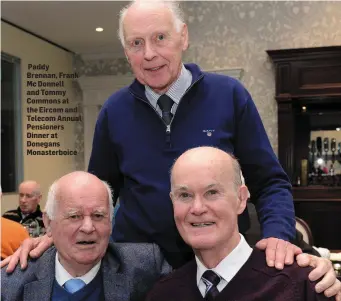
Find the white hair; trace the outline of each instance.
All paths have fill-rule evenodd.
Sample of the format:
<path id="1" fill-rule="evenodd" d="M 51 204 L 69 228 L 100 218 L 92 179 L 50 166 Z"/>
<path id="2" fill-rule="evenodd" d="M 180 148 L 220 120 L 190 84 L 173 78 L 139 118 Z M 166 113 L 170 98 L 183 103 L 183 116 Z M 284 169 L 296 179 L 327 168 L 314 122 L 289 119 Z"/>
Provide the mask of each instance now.
<path id="1" fill-rule="evenodd" d="M 184 18 L 184 14 L 181 8 L 180 7 L 179 3 L 173 1 L 153 0 L 138 0 L 136 1 L 132 1 L 120 11 L 119 16 L 119 22 L 118 37 L 121 42 L 122 46 L 125 47 L 124 30 L 123 22 L 128 10 L 133 4 L 137 2 L 152 3 L 163 5 L 168 8 L 171 12 L 173 16 L 174 21 L 174 25 L 177 32 L 180 32 L 181 29 L 183 24 L 185 23 Z"/>
<path id="2" fill-rule="evenodd" d="M 45 207 L 45 211 L 50 220 L 52 220 L 55 218 L 55 214 L 57 205 L 57 197 L 56 199 L 57 192 L 59 188 L 58 184 L 58 180 L 57 179 L 50 187 L 47 196 L 47 201 Z M 112 221 L 114 213 L 114 209 L 112 195 L 112 190 L 107 182 L 103 181 L 101 181 L 105 187 L 107 191 L 108 196 L 110 221 Z"/>

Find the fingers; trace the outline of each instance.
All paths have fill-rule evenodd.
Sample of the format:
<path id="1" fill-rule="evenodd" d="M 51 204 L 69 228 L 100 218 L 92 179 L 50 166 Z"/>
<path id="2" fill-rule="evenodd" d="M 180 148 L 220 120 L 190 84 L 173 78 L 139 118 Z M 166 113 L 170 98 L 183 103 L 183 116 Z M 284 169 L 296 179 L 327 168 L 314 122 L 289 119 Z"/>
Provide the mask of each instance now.
<path id="1" fill-rule="evenodd" d="M 2 268 L 8 264 L 11 258 L 11 256 L 9 256 L 3 260 L 1 260 L 0 265 L 1 269 Z"/>
<path id="2" fill-rule="evenodd" d="M 302 253 L 302 250 L 298 247 L 290 243 L 287 244 L 285 259 L 285 263 L 286 265 L 290 265 L 293 264 L 294 260 L 294 257 Z"/>
<path id="3" fill-rule="evenodd" d="M 255 246 L 259 249 L 261 250 L 265 250 L 267 246 L 267 239 L 263 239 L 261 240 L 258 242 L 257 242 Z"/>
<path id="4" fill-rule="evenodd" d="M 12 273 L 14 270 L 17 264 L 18 264 L 20 251 L 21 251 L 21 247 L 19 247 L 14 254 L 13 254 L 9 257 L 9 261 L 6 271 L 8 273 Z"/>
<path id="5" fill-rule="evenodd" d="M 263 239 L 256 244 L 256 247 L 263 250 L 265 249 L 267 265 L 270 267 L 275 267 L 280 270 L 284 268 L 284 264 L 292 264 L 294 260 L 294 256 L 302 253 L 302 250 L 296 246 L 284 240 L 271 237 L 272 238 Z"/>
<path id="6" fill-rule="evenodd" d="M 30 251 L 29 253 L 30 257 L 35 258 L 36 258 L 42 255 L 49 247 L 53 245 L 53 240 L 51 237 L 47 236 L 43 236 L 38 245 L 32 250 L 31 251 L 32 247 L 29 251 Z"/>
<path id="7" fill-rule="evenodd" d="M 315 281 L 324 276 L 328 271 L 332 272 L 333 278 L 336 278 L 331 262 L 328 259 L 316 257 L 317 256 L 310 255 L 310 261 L 309 266 L 314 267 L 313 271 L 310 272 L 309 277 L 310 281 Z M 334 281 L 332 283 L 328 283 L 330 287 L 334 282 Z M 324 288 L 325 290 L 328 286 Z"/>
<path id="8" fill-rule="evenodd" d="M 327 297 L 331 297 L 335 295 L 335 297 L 336 301 L 341 301 L 341 282 L 338 280 L 336 278 L 333 284 L 333 285 L 324 291 L 324 295 Z M 335 278 L 335 275 L 334 276 Z"/>
<path id="9" fill-rule="evenodd" d="M 341 301 L 341 283 L 338 279 L 337 282 L 339 283 L 335 285 L 338 285 L 339 289 L 338 293 L 336 294 L 335 299 L 337 301 Z M 328 288 L 327 292 L 329 290 Z"/>
<path id="10" fill-rule="evenodd" d="M 296 258 L 297 264 L 301 267 L 305 267 L 309 266 L 311 260 L 310 256 L 312 255 L 309 254 L 303 253 L 299 255 Z"/>
<path id="11" fill-rule="evenodd" d="M 274 267 L 275 265 L 276 255 L 277 245 L 278 239 L 272 238 L 268 238 L 267 241 L 267 246 L 265 251 L 266 253 L 266 260 L 269 267 Z"/>

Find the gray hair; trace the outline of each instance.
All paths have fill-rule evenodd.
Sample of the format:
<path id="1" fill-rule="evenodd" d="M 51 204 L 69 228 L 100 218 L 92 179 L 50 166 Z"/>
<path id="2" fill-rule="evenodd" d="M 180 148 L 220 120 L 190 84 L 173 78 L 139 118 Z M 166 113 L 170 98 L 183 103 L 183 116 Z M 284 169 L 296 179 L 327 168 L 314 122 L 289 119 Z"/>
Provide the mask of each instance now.
<path id="1" fill-rule="evenodd" d="M 152 2 L 163 5 L 168 8 L 171 12 L 173 16 L 174 21 L 174 25 L 177 32 L 180 32 L 181 28 L 181 26 L 185 23 L 184 18 L 184 13 L 181 8 L 179 4 L 179 3 L 173 1 L 153 0 L 137 0 L 140 2 L 146 2 L 144 3 Z M 128 10 L 133 4 L 137 2 L 138 1 L 131 1 L 130 3 L 123 8 L 121 10 L 119 14 L 119 22 L 118 37 L 121 42 L 122 46 L 125 47 L 124 30 L 123 22 Z"/>
<path id="2" fill-rule="evenodd" d="M 56 197 L 58 189 L 59 189 L 58 185 L 58 181 L 57 179 L 50 187 L 47 196 L 47 201 L 45 207 L 45 211 L 50 220 L 53 220 L 55 217 L 55 213 L 57 205 L 57 201 Z M 101 181 L 105 187 L 107 191 L 108 195 L 110 221 L 113 221 L 114 209 L 112 195 L 112 190 L 107 182 L 103 181 Z"/>

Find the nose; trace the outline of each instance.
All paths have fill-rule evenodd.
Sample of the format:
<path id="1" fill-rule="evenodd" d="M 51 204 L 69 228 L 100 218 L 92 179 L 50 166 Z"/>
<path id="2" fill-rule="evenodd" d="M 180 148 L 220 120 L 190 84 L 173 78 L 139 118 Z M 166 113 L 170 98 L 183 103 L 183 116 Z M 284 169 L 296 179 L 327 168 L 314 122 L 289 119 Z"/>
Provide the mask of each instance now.
<path id="1" fill-rule="evenodd" d="M 203 198 L 198 197 L 194 197 L 196 198 L 194 199 L 191 207 L 190 212 L 191 213 L 195 215 L 201 215 L 206 212 L 207 212 L 207 208 L 202 199 Z"/>
<path id="2" fill-rule="evenodd" d="M 156 55 L 156 53 L 152 44 L 153 43 L 151 43 L 147 41 L 145 44 L 144 53 L 144 58 L 149 61 L 150 60 L 152 60 Z"/>
<path id="3" fill-rule="evenodd" d="M 95 230 L 93 222 L 91 218 L 92 217 L 86 216 L 83 219 L 82 224 L 80 230 L 84 232 L 85 233 L 90 233 L 94 231 Z"/>

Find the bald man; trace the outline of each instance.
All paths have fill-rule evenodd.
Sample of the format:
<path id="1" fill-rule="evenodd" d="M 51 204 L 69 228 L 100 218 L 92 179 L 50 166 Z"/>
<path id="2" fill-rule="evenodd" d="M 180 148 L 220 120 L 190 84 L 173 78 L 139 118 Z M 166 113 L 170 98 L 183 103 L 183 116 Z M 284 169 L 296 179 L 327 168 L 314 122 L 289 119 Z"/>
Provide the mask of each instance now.
<path id="1" fill-rule="evenodd" d="M 188 245 L 192 247 L 195 254 L 195 259 L 159 281 L 149 295 L 148 301 L 171 301 L 230 300 L 241 300 L 245 301 L 262 300 L 280 301 L 284 300 L 299 301 L 311 301 L 336 300 L 315 292 L 315 282 L 311 282 L 307 276 L 313 268 L 301 268 L 296 263 L 285 266 L 281 271 L 267 265 L 265 252 L 258 249 L 252 249 L 239 232 L 238 223 L 238 217 L 245 209 L 248 197 L 248 188 L 242 183 L 240 166 L 236 159 L 221 150 L 210 147 L 200 147 L 185 152 L 175 163 L 171 173 L 171 191 L 170 195 L 173 205 L 175 222 L 180 235 Z"/>
<path id="2" fill-rule="evenodd" d="M 39 205 L 42 197 L 41 193 L 40 186 L 36 181 L 23 181 L 19 186 L 19 205 L 17 209 L 8 211 L 4 213 L 3 217 L 19 223 L 23 225 L 27 229 L 30 236 L 33 237 L 37 237 L 45 233 L 44 223 L 42 217 L 42 212 Z"/>
<path id="3" fill-rule="evenodd" d="M 107 183 L 100 180 L 94 175 L 84 172 L 71 172 L 58 180 L 49 188 L 44 216 L 47 234 L 53 237 L 54 246 L 48 249 L 39 259 L 31 261 L 27 269 L 23 270 L 19 267 L 10 275 L 2 268 L 1 275 L 1 301 L 35 301 L 46 300 L 59 301 L 63 300 L 84 301 L 144 301 L 147 292 L 160 276 L 169 272 L 171 268 L 165 260 L 157 245 L 145 243 L 121 243 L 109 244 L 112 226 L 113 208 L 112 192 Z"/>

